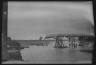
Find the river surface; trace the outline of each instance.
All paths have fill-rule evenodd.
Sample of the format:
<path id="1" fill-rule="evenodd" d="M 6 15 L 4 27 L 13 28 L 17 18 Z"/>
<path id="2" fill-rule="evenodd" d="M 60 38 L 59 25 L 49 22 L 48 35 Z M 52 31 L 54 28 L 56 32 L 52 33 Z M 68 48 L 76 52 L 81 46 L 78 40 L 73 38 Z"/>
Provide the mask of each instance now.
<path id="1" fill-rule="evenodd" d="M 30 45 L 29 48 L 25 48 L 22 50 L 21 51 L 22 59 L 23 57 L 24 61 L 28 62 L 39 63 L 50 63 L 48 64 L 53 63 L 57 63 L 61 64 L 68 63 L 72 63 L 88 60 L 90 63 L 92 58 L 92 53 L 80 52 L 80 47 L 74 48 L 70 48 L 72 47 L 62 49 L 58 48 L 54 48 L 55 43 L 54 42 L 50 42 L 52 43 L 47 46 L 40 46 Z"/>

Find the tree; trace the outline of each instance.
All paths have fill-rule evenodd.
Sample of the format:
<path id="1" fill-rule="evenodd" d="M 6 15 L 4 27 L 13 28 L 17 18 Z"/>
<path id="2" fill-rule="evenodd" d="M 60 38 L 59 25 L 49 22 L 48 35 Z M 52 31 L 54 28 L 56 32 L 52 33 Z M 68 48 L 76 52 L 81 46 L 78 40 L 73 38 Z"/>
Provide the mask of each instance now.
<path id="1" fill-rule="evenodd" d="M 39 40 L 43 40 L 43 37 L 40 37 Z"/>
<path id="2" fill-rule="evenodd" d="M 11 39 L 11 37 L 8 37 L 8 45 L 11 46 L 20 46 L 20 44 L 16 41 Z"/>

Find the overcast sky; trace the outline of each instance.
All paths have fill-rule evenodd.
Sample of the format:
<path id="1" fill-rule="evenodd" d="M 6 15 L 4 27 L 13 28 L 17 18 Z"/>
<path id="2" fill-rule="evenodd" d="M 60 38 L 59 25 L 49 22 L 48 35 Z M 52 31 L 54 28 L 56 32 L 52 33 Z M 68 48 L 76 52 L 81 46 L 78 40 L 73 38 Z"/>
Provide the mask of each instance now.
<path id="1" fill-rule="evenodd" d="M 8 36 L 9 36 L 13 39 L 19 39 L 23 40 L 28 39 L 26 40 L 35 39 L 39 39 L 40 36 L 45 37 L 45 35 L 50 34 L 54 34 L 63 33 L 61 34 L 68 33 L 79 33 L 90 34 L 94 33 L 92 31 L 92 26 L 94 25 L 93 20 L 93 16 L 92 3 L 90 2 L 8 2 Z"/>

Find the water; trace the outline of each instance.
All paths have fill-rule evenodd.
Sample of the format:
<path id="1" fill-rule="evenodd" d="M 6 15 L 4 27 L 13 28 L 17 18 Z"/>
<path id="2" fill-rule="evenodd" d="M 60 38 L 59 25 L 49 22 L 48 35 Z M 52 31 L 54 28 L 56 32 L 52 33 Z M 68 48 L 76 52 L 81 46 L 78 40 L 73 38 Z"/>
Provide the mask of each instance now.
<path id="1" fill-rule="evenodd" d="M 21 49 L 21 54 L 23 58 L 26 62 L 41 63 L 62 63 L 60 64 L 65 63 L 73 63 L 81 61 L 90 60 L 90 62 L 92 58 L 92 54 L 90 53 L 80 52 L 79 50 L 81 49 L 79 47 L 74 49 L 70 48 L 66 48 L 62 49 L 58 48 L 54 48 L 55 43 L 54 42 L 50 42 L 52 43 L 47 46 L 35 46 L 35 45 L 28 47 L 30 48 L 26 48 L 22 50 Z"/>

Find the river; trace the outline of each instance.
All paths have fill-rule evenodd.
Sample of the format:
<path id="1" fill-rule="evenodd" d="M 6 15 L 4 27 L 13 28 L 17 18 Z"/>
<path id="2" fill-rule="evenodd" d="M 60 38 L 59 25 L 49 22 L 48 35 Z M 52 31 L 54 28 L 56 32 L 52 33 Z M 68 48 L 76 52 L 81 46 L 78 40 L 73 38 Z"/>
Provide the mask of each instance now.
<path id="1" fill-rule="evenodd" d="M 62 49 L 58 48 L 54 48 L 55 43 L 54 42 L 50 42 L 52 43 L 47 46 L 40 46 L 30 45 L 29 48 L 25 48 L 22 50 L 21 51 L 22 59 L 23 57 L 24 61 L 28 62 L 37 63 L 49 63 L 47 64 L 53 63 L 57 64 L 57 63 L 61 64 L 68 63 L 75 63 L 79 62 L 83 61 L 81 62 L 88 61 L 90 63 L 91 63 L 92 55 L 92 53 L 80 52 L 80 47 L 74 48 L 68 47 L 70 48 L 64 48 Z"/>

